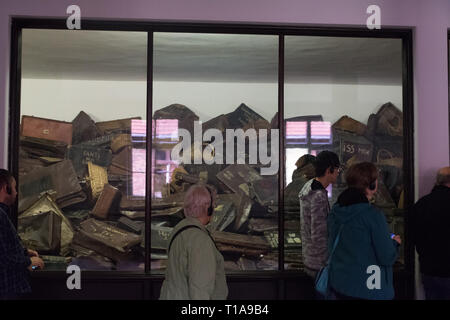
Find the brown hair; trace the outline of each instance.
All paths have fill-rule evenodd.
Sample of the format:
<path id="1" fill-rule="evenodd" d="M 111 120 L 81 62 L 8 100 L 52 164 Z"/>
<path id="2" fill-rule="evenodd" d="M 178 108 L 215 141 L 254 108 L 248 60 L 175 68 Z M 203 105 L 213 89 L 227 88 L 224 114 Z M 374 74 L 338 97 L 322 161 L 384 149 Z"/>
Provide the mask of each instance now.
<path id="1" fill-rule="evenodd" d="M 378 177 L 378 171 L 376 167 L 373 163 L 367 162 L 363 162 L 353 165 L 347 170 L 346 175 L 346 180 L 348 187 L 355 188 L 364 193 L 367 187 L 368 189 L 370 185 L 375 182 Z"/>

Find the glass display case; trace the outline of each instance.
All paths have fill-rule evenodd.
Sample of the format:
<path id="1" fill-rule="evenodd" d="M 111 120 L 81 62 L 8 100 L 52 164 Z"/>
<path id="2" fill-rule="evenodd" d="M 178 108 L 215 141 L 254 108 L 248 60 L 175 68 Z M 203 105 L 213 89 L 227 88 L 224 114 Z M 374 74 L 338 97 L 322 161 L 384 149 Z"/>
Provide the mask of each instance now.
<path id="1" fill-rule="evenodd" d="M 207 227 L 225 259 L 225 268 L 230 279 L 255 275 L 303 276 L 299 194 L 303 185 L 314 176 L 313 158 L 324 149 L 337 153 L 344 169 L 357 162 L 368 161 L 375 163 L 379 171 L 380 187 L 373 203 L 384 212 L 392 232 L 405 236 L 405 212 L 411 203 L 412 167 L 408 157 L 412 156 L 412 133 L 404 120 L 412 119 L 409 54 L 410 33 L 401 31 L 383 31 L 372 37 L 366 30 L 346 30 L 332 36 L 314 30 L 247 26 L 235 29 L 217 25 L 195 26 L 146 24 L 120 31 L 105 25 L 103 30 L 86 30 L 74 31 L 64 30 L 58 21 L 53 29 L 21 28 L 18 76 L 15 107 L 11 112 L 12 125 L 15 129 L 11 156 L 18 182 L 18 231 L 25 245 L 40 252 L 48 270 L 64 271 L 71 263 L 86 271 L 124 271 L 151 279 L 161 279 L 166 269 L 168 240 L 175 225 L 184 218 L 183 205 L 184 195 L 190 186 L 200 183 L 211 185 L 218 195 L 211 222 Z M 327 188 L 330 206 L 347 186 L 341 173 L 336 184 Z M 408 245 L 402 247 L 395 270 L 404 270 L 408 262 Z"/>

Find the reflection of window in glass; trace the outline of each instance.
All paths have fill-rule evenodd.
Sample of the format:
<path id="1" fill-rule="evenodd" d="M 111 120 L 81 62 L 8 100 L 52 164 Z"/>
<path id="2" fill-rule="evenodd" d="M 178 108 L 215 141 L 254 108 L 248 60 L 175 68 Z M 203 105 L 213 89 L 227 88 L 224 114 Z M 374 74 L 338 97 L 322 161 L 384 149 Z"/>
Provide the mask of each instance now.
<path id="1" fill-rule="evenodd" d="M 164 142 L 171 143 L 177 143 L 178 141 L 178 120 L 176 119 L 159 119 L 157 120 L 156 121 L 156 139 L 159 140 L 164 140 Z"/>
<path id="2" fill-rule="evenodd" d="M 292 175 L 293 173 L 297 168 L 295 164 L 298 159 L 302 156 L 306 154 L 308 154 L 308 149 L 304 148 L 287 148 L 286 151 L 286 185 L 290 183 L 292 180 Z"/>
<path id="3" fill-rule="evenodd" d="M 329 121 L 314 121 L 307 119 L 309 120 L 297 121 L 286 121 L 286 185 L 292 181 L 292 174 L 296 168 L 295 163 L 300 157 L 306 154 L 316 155 L 320 151 L 312 149 L 314 144 L 315 149 L 318 145 L 325 146 L 331 145 L 332 141 L 331 124 Z"/>
<path id="4" fill-rule="evenodd" d="M 309 140 L 307 136 L 307 129 L 308 123 L 305 121 L 287 121 L 286 124 L 286 144 L 306 144 Z"/>
<path id="5" fill-rule="evenodd" d="M 331 144 L 332 142 L 331 127 L 331 123 L 327 121 L 312 121 L 310 122 L 311 130 L 311 136 L 310 138 L 311 144 Z"/>
<path id="6" fill-rule="evenodd" d="M 154 160 L 153 165 L 152 179 L 153 187 L 156 179 L 155 175 L 158 175 L 158 184 L 157 191 L 153 188 L 154 192 L 153 197 L 162 198 L 162 192 L 158 190 L 161 188 L 160 184 L 169 184 L 173 172 L 178 166 L 178 162 L 171 159 L 171 151 L 175 143 L 178 143 L 178 130 L 179 126 L 178 119 L 156 119 L 158 120 L 153 120 L 155 133 L 153 144 L 153 156 Z"/>
<path id="7" fill-rule="evenodd" d="M 146 150 L 144 145 L 144 148 L 132 148 L 132 195 L 145 197 L 145 183 L 146 161 Z M 144 142 L 146 137 L 146 120 L 134 120 L 133 118 L 131 125 L 131 131 L 132 143 Z"/>

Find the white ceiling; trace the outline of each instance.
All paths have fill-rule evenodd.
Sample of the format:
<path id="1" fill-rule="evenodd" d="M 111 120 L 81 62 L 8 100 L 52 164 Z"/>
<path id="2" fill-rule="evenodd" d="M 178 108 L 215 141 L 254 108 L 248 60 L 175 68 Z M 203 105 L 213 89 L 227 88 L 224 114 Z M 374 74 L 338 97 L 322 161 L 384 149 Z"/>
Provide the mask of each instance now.
<path id="1" fill-rule="evenodd" d="M 28 78 L 111 80 L 146 80 L 147 52 L 147 33 L 143 32 L 48 30 L 24 29 L 22 39 L 22 77 Z M 246 35 L 167 33 L 154 33 L 154 79 L 172 81 L 277 82 L 278 72 L 278 37 L 267 35 Z M 319 37 L 305 36 L 287 36 L 285 40 L 285 82 L 354 83 L 401 85 L 401 40 L 396 39 Z"/>

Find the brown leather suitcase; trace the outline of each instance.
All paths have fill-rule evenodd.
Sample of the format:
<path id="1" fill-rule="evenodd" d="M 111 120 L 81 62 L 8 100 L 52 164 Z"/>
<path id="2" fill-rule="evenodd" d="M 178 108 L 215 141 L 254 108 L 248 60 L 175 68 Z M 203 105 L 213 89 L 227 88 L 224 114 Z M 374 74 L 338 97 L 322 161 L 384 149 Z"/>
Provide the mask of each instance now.
<path id="1" fill-rule="evenodd" d="M 44 164 L 41 160 L 32 158 L 24 158 L 20 157 L 18 162 L 19 168 L 19 177 L 23 176 L 35 170 L 46 166 Z"/>
<path id="2" fill-rule="evenodd" d="M 63 142 L 37 138 L 20 136 L 20 148 L 30 157 L 47 157 L 64 158 L 67 148 L 67 143 Z"/>
<path id="3" fill-rule="evenodd" d="M 217 247 L 222 254 L 228 254 L 233 255 L 240 254 L 249 257 L 259 258 L 270 250 L 268 249 L 251 248 L 249 247 L 235 246 L 223 243 L 216 243 Z"/>
<path id="4" fill-rule="evenodd" d="M 114 154 L 117 153 L 127 146 L 132 146 L 132 142 L 131 135 L 129 134 L 119 134 L 113 138 L 111 142 L 111 149 Z"/>
<path id="5" fill-rule="evenodd" d="M 112 162 L 109 168 L 108 173 L 112 175 L 131 175 L 132 171 L 132 148 L 131 146 L 127 146 L 121 151 L 117 154 L 113 156 L 112 161 Z"/>
<path id="6" fill-rule="evenodd" d="M 266 251 L 270 249 L 270 245 L 265 238 L 261 236 L 247 235 L 228 232 L 219 231 L 215 231 L 210 233 L 217 244 L 221 244 L 236 247 L 240 247 L 258 250 Z"/>
<path id="7" fill-rule="evenodd" d="M 114 139 L 115 135 L 113 134 L 109 134 L 107 135 L 102 135 L 90 140 L 82 142 L 81 145 L 85 145 L 98 147 L 99 148 L 101 147 L 106 148 L 110 148 L 111 142 Z"/>
<path id="8" fill-rule="evenodd" d="M 100 136 L 100 132 L 92 119 L 82 110 L 72 122 L 73 127 L 72 140 L 72 144 L 77 144 L 85 141 L 94 139 L 99 136 Z"/>
<path id="9" fill-rule="evenodd" d="M 358 135 L 364 135 L 366 131 L 367 127 L 366 125 L 346 115 L 344 115 L 337 121 L 332 125 L 332 128 L 357 134 Z"/>
<path id="10" fill-rule="evenodd" d="M 114 204 L 116 204 L 120 199 L 121 193 L 118 189 L 114 187 L 109 184 L 105 184 L 103 190 L 98 199 L 92 211 L 92 214 L 97 217 L 103 219 L 107 218 Z"/>
<path id="11" fill-rule="evenodd" d="M 389 102 L 380 107 L 380 108 L 376 115 L 377 119 L 376 134 L 403 137 L 403 115 L 402 111 L 397 108 L 396 106 Z"/>
<path id="12" fill-rule="evenodd" d="M 143 198 L 139 198 L 126 196 L 124 195 L 121 199 L 120 205 L 120 209 L 123 210 L 128 211 L 126 210 L 135 211 L 144 211 L 145 209 L 145 199 Z"/>
<path id="13" fill-rule="evenodd" d="M 61 209 L 72 204 L 83 202 L 87 199 L 81 187 L 74 169 L 70 160 L 65 160 L 50 166 L 37 169 L 20 178 L 19 183 L 19 213 L 25 210 L 31 205 L 38 200 L 42 192 L 48 192 L 53 193 L 56 200 L 56 203 Z"/>
<path id="14" fill-rule="evenodd" d="M 36 117 L 23 115 L 21 125 L 21 134 L 22 136 L 39 138 L 44 139 L 64 142 L 68 144 L 68 145 L 72 144 L 72 123 L 50 119 Z"/>
<path id="15" fill-rule="evenodd" d="M 96 123 L 96 125 L 102 135 L 105 135 L 115 133 L 131 133 L 131 124 L 133 119 L 140 120 L 141 120 L 141 117 L 133 117 L 131 118 L 121 119 L 109 121 L 99 122 Z"/>
<path id="16" fill-rule="evenodd" d="M 103 255 L 116 261 L 118 261 L 129 256 L 131 247 L 140 244 L 141 240 L 140 236 L 113 226 L 107 223 L 92 218 L 82 222 L 80 225 L 81 228 L 74 238 L 74 243 L 90 249 L 91 249 Z"/>

